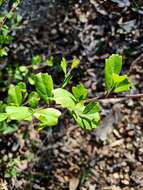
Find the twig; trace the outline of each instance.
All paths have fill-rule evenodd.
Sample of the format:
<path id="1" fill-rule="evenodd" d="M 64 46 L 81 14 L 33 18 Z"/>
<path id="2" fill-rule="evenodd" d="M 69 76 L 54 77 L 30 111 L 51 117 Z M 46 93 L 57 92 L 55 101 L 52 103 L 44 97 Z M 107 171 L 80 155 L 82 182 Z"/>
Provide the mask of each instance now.
<path id="1" fill-rule="evenodd" d="M 107 97 L 104 95 L 97 97 L 92 98 L 85 100 L 85 104 L 86 103 L 97 101 L 97 100 L 102 102 L 102 101 L 106 100 L 107 102 L 107 100 L 111 101 L 114 100 L 112 101 L 118 100 L 133 99 L 143 98 L 143 94 L 135 94 L 131 95 L 128 94 L 124 95 L 119 95 L 109 96 Z"/>

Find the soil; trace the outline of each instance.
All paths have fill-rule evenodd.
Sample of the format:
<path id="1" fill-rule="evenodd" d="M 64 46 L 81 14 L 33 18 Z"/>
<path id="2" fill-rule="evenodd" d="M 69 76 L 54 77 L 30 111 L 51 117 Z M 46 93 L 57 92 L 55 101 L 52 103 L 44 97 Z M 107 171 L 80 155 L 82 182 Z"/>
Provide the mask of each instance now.
<path id="1" fill-rule="evenodd" d="M 129 99 L 122 101 L 109 102 L 105 101 L 101 103 L 103 108 L 102 115 L 103 119 L 100 125 L 97 129 L 90 131 L 84 131 L 75 124 L 68 114 L 64 116 L 56 127 L 47 128 L 39 132 L 26 123 L 21 123 L 17 132 L 11 135 L 0 136 L 0 149 L 1 157 L 5 157 L 0 167 L 0 171 L 1 185 L 3 189 L 14 190 L 118 190 L 143 190 L 143 99 L 140 98 L 135 100 Z M 73 84 L 82 81 L 89 90 L 89 97 L 93 97 L 104 91 L 104 59 L 111 54 L 116 52 L 123 55 L 124 66 L 124 72 L 128 72 L 134 86 L 130 93 L 143 93 L 143 14 L 143 4 L 141 0 L 137 2 L 129 0 L 119 1 L 121 0 L 103 0 L 55 1 L 43 1 L 23 1 L 18 13 L 23 14 L 23 21 L 16 34 L 16 39 L 11 46 L 11 51 L 9 59 L 16 63 L 28 65 L 31 63 L 32 56 L 39 54 L 45 59 L 53 55 L 57 60 L 64 56 L 70 61 L 75 55 L 80 61 L 80 69 L 77 70 L 78 74 L 73 77 Z M 7 169 L 7 160 L 14 159 L 15 157 L 18 173 L 17 177 L 2 179 Z M 57 73 L 45 67 L 42 72 L 53 72 L 56 82 Z"/>

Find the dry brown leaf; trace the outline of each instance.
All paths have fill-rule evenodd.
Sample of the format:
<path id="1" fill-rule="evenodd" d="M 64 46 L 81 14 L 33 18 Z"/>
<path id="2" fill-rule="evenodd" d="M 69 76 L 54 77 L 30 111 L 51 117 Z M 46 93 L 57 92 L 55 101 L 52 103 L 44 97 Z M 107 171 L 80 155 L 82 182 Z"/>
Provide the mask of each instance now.
<path id="1" fill-rule="evenodd" d="M 69 190 L 76 190 L 79 184 L 79 178 L 74 177 L 72 178 L 71 179 L 69 183 Z"/>

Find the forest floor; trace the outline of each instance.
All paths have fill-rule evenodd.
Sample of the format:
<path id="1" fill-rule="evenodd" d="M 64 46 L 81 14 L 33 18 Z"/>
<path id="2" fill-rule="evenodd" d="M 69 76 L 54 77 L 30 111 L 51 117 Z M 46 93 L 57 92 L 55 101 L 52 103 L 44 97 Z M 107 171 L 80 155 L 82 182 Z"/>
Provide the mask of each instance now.
<path id="1" fill-rule="evenodd" d="M 102 114 L 103 119 L 100 125 L 97 129 L 90 131 L 85 131 L 78 127 L 67 113 L 60 121 L 58 126 L 47 128 L 40 132 L 30 126 L 26 123 L 21 123 L 17 132 L 11 135 L 0 136 L 0 170 L 1 188 L 11 190 L 113 190 L 143 190 L 143 99 L 128 100 L 111 102 L 107 101 L 102 102 L 103 109 Z M 130 78 L 133 82 L 134 86 L 130 93 L 143 93 L 143 5 L 142 1 L 137 2 L 126 0 L 122 1 L 116 0 L 105 1 L 91 0 L 84 0 L 77 3 L 73 1 L 58 7 L 60 14 L 53 13 L 54 21 L 44 22 L 35 27 L 35 23 L 24 21 L 21 27 L 17 33 L 16 40 L 11 46 L 10 60 L 24 64 L 29 64 L 33 55 L 39 54 L 45 57 L 53 55 L 57 60 L 64 56 L 70 61 L 75 55 L 80 61 L 80 67 L 73 78 L 73 84 L 77 84 L 80 80 L 89 90 L 89 97 L 97 96 L 97 92 L 104 92 L 104 59 L 111 54 L 116 52 L 123 55 L 123 63 L 124 72 L 128 72 Z M 9 177 L 3 178 L 10 168 L 15 168 L 18 172 L 17 176 L 10 178 Z M 39 71 L 47 72 L 51 72 L 58 84 L 57 75 L 62 76 L 60 74 L 47 67 Z"/>

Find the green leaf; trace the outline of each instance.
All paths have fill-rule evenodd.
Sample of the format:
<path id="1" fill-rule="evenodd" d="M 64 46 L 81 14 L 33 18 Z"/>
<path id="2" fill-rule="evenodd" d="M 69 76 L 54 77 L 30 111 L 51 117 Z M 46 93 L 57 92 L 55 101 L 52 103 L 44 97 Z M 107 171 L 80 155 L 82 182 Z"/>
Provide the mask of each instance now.
<path id="1" fill-rule="evenodd" d="M 28 103 L 30 107 L 35 108 L 37 107 L 39 102 L 40 98 L 37 92 L 34 91 L 30 93 L 28 97 Z"/>
<path id="2" fill-rule="evenodd" d="M 90 114 L 98 112 L 102 111 L 101 110 L 100 106 L 98 102 L 90 102 L 85 108 L 83 111 L 84 114 Z"/>
<path id="3" fill-rule="evenodd" d="M 46 102 L 50 100 L 49 99 L 53 96 L 52 92 L 53 88 L 53 81 L 51 75 L 50 75 L 46 73 L 38 73 L 40 74 L 36 74 L 34 78 L 36 89 L 36 90 L 41 98 L 43 98 Z"/>
<path id="4" fill-rule="evenodd" d="M 19 121 L 24 120 L 30 121 L 32 120 L 32 116 L 33 112 L 32 109 L 29 108 L 24 106 L 19 107 L 13 106 L 7 106 L 6 108 L 6 112 L 8 116 L 9 119 L 11 120 L 15 120 Z"/>
<path id="5" fill-rule="evenodd" d="M 32 67 L 33 69 L 37 69 L 39 64 L 41 63 L 42 59 L 43 58 L 39 55 L 37 55 L 33 57 L 32 60 Z"/>
<path id="6" fill-rule="evenodd" d="M 74 109 L 74 108 L 76 104 L 75 105 L 76 100 L 72 94 L 66 90 L 61 88 L 60 88 L 53 90 L 54 98 L 54 99 L 56 102 L 56 103 L 61 105 L 62 107 L 70 109 Z"/>
<path id="7" fill-rule="evenodd" d="M 72 77 L 73 76 L 69 73 L 68 72 L 65 76 L 65 78 L 62 85 L 62 88 L 66 88 L 64 87 L 71 81 Z"/>
<path id="8" fill-rule="evenodd" d="M 131 81 L 127 78 L 123 80 L 123 81 L 116 85 L 115 89 L 112 91 L 115 93 L 119 93 L 123 92 L 128 91 L 131 89 L 132 85 Z"/>
<path id="9" fill-rule="evenodd" d="M 12 87 L 11 85 L 8 91 L 8 103 L 12 105 L 20 106 L 22 103 L 22 98 L 23 100 L 22 95 L 22 93 L 20 88 L 18 87 L 20 86 L 16 86 L 12 85 Z"/>
<path id="10" fill-rule="evenodd" d="M 80 84 L 74 87 L 72 87 L 72 90 L 73 94 L 78 101 L 80 101 L 86 99 L 88 95 L 88 91 L 84 86 L 83 84 Z"/>
<path id="11" fill-rule="evenodd" d="M 78 123 L 81 128 L 89 130 L 96 128 L 98 125 L 100 120 L 100 116 L 98 112 L 91 114 L 80 114 L 76 112 L 73 114 L 73 116 L 74 118 L 77 123 Z"/>
<path id="12" fill-rule="evenodd" d="M 34 114 L 34 115 L 37 119 L 41 121 L 41 126 L 53 126 L 57 125 L 58 121 L 58 119 L 61 115 L 61 112 L 59 110 L 52 108 L 47 108 L 45 109 L 37 110 Z"/>
<path id="13" fill-rule="evenodd" d="M 16 85 L 18 86 L 22 93 L 23 98 L 24 100 L 27 96 L 28 95 L 26 87 L 26 83 L 22 82 L 20 82 Z"/>
<path id="14" fill-rule="evenodd" d="M 61 67 L 65 75 L 67 74 L 67 62 L 65 58 L 62 58 L 61 65 Z"/>
<path id="15" fill-rule="evenodd" d="M 22 74 L 24 77 L 28 72 L 28 68 L 25 66 L 19 66 L 18 69 Z"/>
<path id="16" fill-rule="evenodd" d="M 42 59 L 40 55 L 37 55 L 33 57 L 32 60 L 32 65 L 37 65 L 41 63 Z"/>
<path id="17" fill-rule="evenodd" d="M 46 60 L 46 62 L 49 67 L 53 67 L 54 65 L 54 57 L 52 56 L 50 56 L 50 58 Z"/>
<path id="18" fill-rule="evenodd" d="M 71 70 L 75 69 L 75 67 L 76 69 L 79 64 L 79 60 L 75 58 L 74 58 L 71 65 Z"/>
<path id="19" fill-rule="evenodd" d="M 80 126 L 81 128 L 85 129 L 90 130 L 94 128 L 96 128 L 99 123 L 100 119 L 99 109 L 99 105 L 96 103 L 89 104 L 86 106 L 84 106 L 84 105 L 80 103 L 75 106 L 75 110 L 72 113 L 73 116 L 75 120 Z"/>
<path id="20" fill-rule="evenodd" d="M 7 118 L 7 114 L 5 113 L 0 113 L 0 122 L 2 122 L 6 120 Z"/>
<path id="21" fill-rule="evenodd" d="M 114 72 L 112 77 L 114 85 L 117 85 L 122 82 L 129 77 L 126 75 L 119 76 L 118 74 L 114 74 Z"/>
<path id="22" fill-rule="evenodd" d="M 118 93 L 124 92 L 130 90 L 130 89 L 132 86 L 132 84 L 130 80 L 129 80 L 127 75 L 124 75 L 120 76 L 116 74 L 113 74 L 113 79 L 114 87 L 113 92 Z"/>
<path id="23" fill-rule="evenodd" d="M 26 87 L 26 83 L 22 82 L 19 82 L 17 85 L 21 91 L 21 92 L 26 93 L 27 91 Z"/>
<path id="24" fill-rule="evenodd" d="M 112 90 L 113 86 L 113 76 L 114 72 L 116 74 L 120 74 L 122 67 L 122 56 L 121 56 L 117 54 L 112 54 L 109 58 L 105 60 L 105 77 L 106 89 L 108 93 Z"/>

